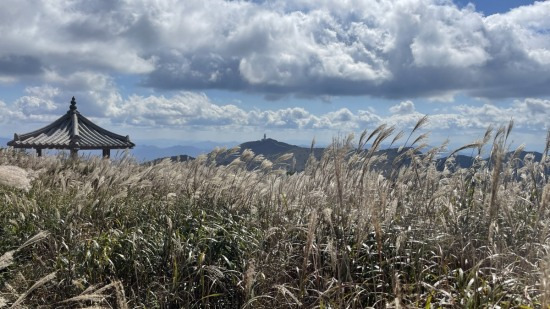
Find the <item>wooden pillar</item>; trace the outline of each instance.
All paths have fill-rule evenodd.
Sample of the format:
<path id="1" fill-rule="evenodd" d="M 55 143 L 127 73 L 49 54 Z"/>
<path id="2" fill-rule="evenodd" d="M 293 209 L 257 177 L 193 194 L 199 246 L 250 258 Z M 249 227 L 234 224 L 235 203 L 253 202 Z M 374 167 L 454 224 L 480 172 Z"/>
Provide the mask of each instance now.
<path id="1" fill-rule="evenodd" d="M 110 149 L 103 149 L 103 158 L 110 158 Z"/>
<path id="2" fill-rule="evenodd" d="M 41 148 L 37 148 L 36 151 L 37 156 L 40 157 L 42 156 L 42 149 Z"/>

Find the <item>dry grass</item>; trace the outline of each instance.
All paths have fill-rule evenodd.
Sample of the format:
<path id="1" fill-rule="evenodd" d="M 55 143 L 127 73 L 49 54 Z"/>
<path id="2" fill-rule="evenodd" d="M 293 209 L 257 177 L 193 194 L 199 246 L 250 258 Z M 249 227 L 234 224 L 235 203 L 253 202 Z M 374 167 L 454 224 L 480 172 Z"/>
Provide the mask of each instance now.
<path id="1" fill-rule="evenodd" d="M 423 143 L 427 135 L 419 132 L 427 120 L 423 118 L 408 136 L 390 170 L 382 175 L 372 168 L 386 159 L 374 154 L 383 142 L 397 143 L 405 134 L 386 126 L 364 133 L 355 144 L 353 137 L 335 140 L 318 162 L 311 156 L 304 172 L 289 175 L 284 171 L 273 169 L 273 163 L 247 150 L 230 165 L 216 167 L 215 158 L 229 154 L 221 148 L 192 162 L 174 163 L 165 161 L 153 166 L 138 165 L 133 159 L 124 157 L 111 161 L 89 158 L 74 162 L 61 157 L 37 158 L 9 150 L 0 152 L 0 164 L 18 166 L 24 170 L 41 171 L 27 191 L 0 185 L 0 275 L 0 305 L 107 308 L 168 307 L 207 308 L 316 308 L 445 308 L 516 307 L 533 308 L 548 304 L 549 215 L 550 193 L 548 175 L 550 160 L 546 155 L 543 162 L 505 160 L 512 125 L 497 131 L 491 140 L 492 130 L 481 140 L 466 146 L 476 149 L 479 156 L 490 155 L 490 161 L 477 159 L 471 169 L 456 169 L 451 158 L 442 172 L 436 170 L 435 161 L 440 148 L 427 149 Z M 363 149 L 367 142 L 374 144 L 370 149 Z"/>
<path id="2" fill-rule="evenodd" d="M 14 188 L 27 191 L 31 188 L 31 179 L 27 171 L 17 166 L 7 165 L 0 165 L 0 185 Z"/>

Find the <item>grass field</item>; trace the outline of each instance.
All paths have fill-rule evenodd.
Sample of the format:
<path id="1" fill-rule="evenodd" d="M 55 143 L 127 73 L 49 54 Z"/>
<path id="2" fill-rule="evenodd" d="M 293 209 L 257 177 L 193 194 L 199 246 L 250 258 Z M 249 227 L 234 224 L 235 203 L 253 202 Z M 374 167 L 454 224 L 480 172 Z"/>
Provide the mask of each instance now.
<path id="1" fill-rule="evenodd" d="M 357 138 L 336 139 L 318 162 L 311 157 L 304 172 L 290 175 L 283 170 L 273 170 L 273 163 L 247 150 L 229 166 L 215 166 L 216 156 L 228 155 L 221 149 L 190 162 L 176 163 L 165 161 L 153 166 L 140 165 L 130 158 L 107 160 L 90 158 L 72 161 L 59 157 L 39 158 L 10 150 L 1 150 L 0 164 L 17 166 L 25 170 L 11 170 L 0 187 L 0 307 L 123 308 L 481 308 L 550 308 L 550 186 L 549 181 L 550 157 L 535 163 L 528 155 L 521 166 L 516 160 L 504 160 L 512 125 L 495 130 L 489 129 L 484 139 L 466 146 L 479 156 L 471 169 L 437 171 L 434 162 L 444 146 L 428 149 L 424 143 L 426 135 L 420 133 L 423 119 L 410 134 L 396 133 L 392 127 L 382 126 Z M 370 168 L 385 158 L 372 155 L 381 144 L 388 142 L 404 146 L 391 171 L 382 175 Z M 246 169 L 254 161 L 261 163 L 253 172 Z M 452 159 L 445 163 L 452 168 Z"/>

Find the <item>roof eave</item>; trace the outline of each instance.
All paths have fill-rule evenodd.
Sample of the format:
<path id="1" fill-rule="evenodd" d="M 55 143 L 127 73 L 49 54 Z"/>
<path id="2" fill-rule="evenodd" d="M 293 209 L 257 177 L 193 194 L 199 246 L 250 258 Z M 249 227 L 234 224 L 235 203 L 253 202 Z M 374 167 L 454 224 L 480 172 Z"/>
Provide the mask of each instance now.
<path id="1" fill-rule="evenodd" d="M 9 144 L 7 145 L 14 148 L 35 149 L 64 149 L 71 150 L 69 149 L 87 150 L 91 150 L 112 149 L 133 149 L 136 145 L 113 145 L 91 146 L 82 146 L 76 147 L 64 145 L 47 145 L 27 144 Z"/>

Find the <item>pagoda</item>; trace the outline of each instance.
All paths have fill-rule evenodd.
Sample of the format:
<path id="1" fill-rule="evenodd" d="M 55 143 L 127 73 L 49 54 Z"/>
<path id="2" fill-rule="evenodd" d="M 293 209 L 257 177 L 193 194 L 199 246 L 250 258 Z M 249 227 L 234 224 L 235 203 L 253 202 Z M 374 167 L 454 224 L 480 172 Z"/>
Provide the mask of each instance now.
<path id="1" fill-rule="evenodd" d="M 31 148 L 35 149 L 38 156 L 42 156 L 42 149 L 69 149 L 72 158 L 78 157 L 78 150 L 103 150 L 103 157 L 110 157 L 110 149 L 131 149 L 136 145 L 131 142 L 128 135 L 124 136 L 119 135 L 100 127 L 82 115 L 77 109 L 75 97 L 73 97 L 70 103 L 69 111 L 64 115 L 49 125 L 35 131 L 24 134 L 14 134 L 14 139 L 6 144 L 15 148 Z"/>

